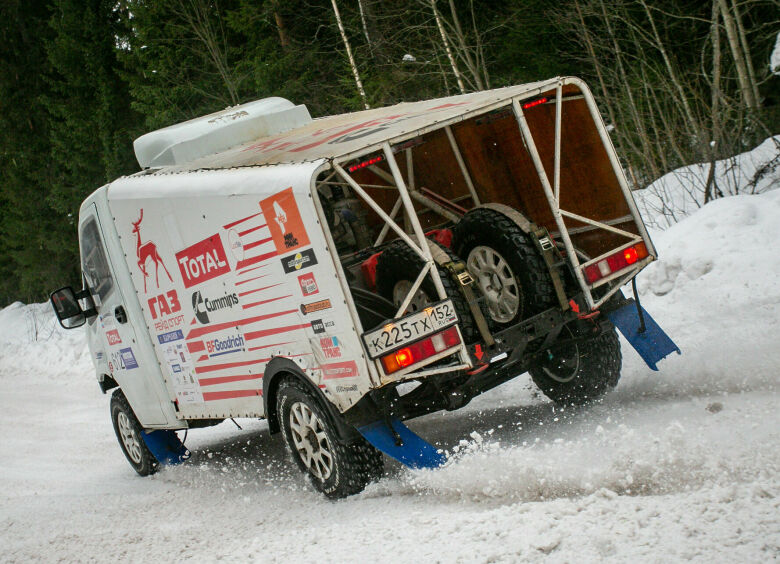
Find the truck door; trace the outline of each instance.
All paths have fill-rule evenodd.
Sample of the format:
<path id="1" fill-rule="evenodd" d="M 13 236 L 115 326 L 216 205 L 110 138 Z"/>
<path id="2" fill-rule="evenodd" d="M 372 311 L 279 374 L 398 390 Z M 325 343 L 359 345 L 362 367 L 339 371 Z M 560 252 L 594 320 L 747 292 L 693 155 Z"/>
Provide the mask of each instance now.
<path id="1" fill-rule="evenodd" d="M 153 386 L 148 385 L 150 378 L 154 378 L 159 369 L 156 363 L 149 344 L 139 342 L 129 316 L 129 310 L 117 280 L 116 271 L 106 250 L 104 233 L 94 204 L 81 216 L 79 230 L 81 265 L 85 284 L 91 291 L 99 315 L 88 320 L 88 336 L 94 354 L 104 351 L 108 364 L 110 375 L 120 386 L 139 420 L 145 426 L 166 424 L 167 420 L 160 406 L 160 400 Z"/>

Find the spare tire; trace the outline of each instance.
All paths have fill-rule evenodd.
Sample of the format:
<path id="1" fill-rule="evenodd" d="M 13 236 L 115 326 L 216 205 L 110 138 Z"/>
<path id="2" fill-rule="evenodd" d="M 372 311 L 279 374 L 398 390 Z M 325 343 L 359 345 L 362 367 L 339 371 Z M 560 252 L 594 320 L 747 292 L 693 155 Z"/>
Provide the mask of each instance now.
<path id="1" fill-rule="evenodd" d="M 393 303 L 396 308 L 400 306 L 424 265 L 423 259 L 403 241 L 397 240 L 386 247 L 377 260 L 376 279 L 377 291 L 382 296 Z M 458 316 L 462 336 L 467 344 L 477 340 L 481 337 L 466 300 L 449 273 L 443 267 L 437 266 L 445 292 L 451 300 Z M 407 314 L 420 310 L 432 303 L 440 301 L 430 272 L 423 281 L 408 307 Z M 442 249 L 454 261 L 461 260 L 446 249 Z M 430 247 L 438 244 L 428 241 Z"/>
<path id="2" fill-rule="evenodd" d="M 468 269 L 485 296 L 491 320 L 500 328 L 510 326 L 541 312 L 555 304 L 555 290 L 544 260 L 528 235 L 514 222 L 505 215 L 495 210 L 486 208 L 477 208 L 466 213 L 454 229 L 453 250 L 464 259 Z"/>

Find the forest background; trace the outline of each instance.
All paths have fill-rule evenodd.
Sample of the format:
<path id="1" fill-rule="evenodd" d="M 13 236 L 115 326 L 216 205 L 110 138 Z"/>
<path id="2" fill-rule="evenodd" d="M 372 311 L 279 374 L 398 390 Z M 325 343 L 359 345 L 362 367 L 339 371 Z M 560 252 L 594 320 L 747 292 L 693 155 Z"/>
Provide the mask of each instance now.
<path id="1" fill-rule="evenodd" d="M 96 188 L 117 177 L 139 171 L 132 149 L 133 139 L 149 131 L 244 102 L 277 95 L 308 106 L 313 117 L 540 80 L 558 75 L 578 75 L 590 83 L 634 189 L 642 188 L 672 169 L 691 163 L 711 163 L 747 149 L 780 130 L 780 76 L 771 72 L 770 58 L 779 30 L 780 0 L 490 0 L 4 0 L 0 14 L 0 307 L 16 300 L 39 301 L 57 286 L 78 283 L 79 268 L 76 224 L 80 202 Z M 715 178 L 708 178 L 704 199 L 721 196 Z"/>

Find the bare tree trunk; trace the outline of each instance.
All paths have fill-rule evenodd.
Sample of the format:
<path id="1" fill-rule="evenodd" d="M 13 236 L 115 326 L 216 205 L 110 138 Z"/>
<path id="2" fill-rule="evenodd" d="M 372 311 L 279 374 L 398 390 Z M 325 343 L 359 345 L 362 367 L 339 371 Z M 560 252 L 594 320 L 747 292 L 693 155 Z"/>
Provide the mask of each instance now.
<path id="1" fill-rule="evenodd" d="M 749 108 L 756 108 L 756 101 L 753 96 L 753 91 L 750 85 L 744 56 L 742 52 L 734 19 L 728 9 L 727 0 L 719 0 L 719 5 L 730 47 L 737 71 L 740 88 L 745 105 Z"/>
<path id="2" fill-rule="evenodd" d="M 331 0 L 338 27 L 347 52 L 348 57 L 358 91 L 363 101 L 365 109 L 371 109 L 367 101 L 367 97 L 362 84 L 357 66 L 347 37 L 345 31 L 337 5 L 335 0 Z"/>
<path id="3" fill-rule="evenodd" d="M 605 5 L 603 0 L 599 0 L 600 5 L 608 33 L 612 42 L 618 69 L 628 100 L 629 108 L 633 118 L 635 127 L 642 143 L 643 151 L 646 154 L 652 154 L 652 149 L 643 122 L 639 114 L 630 83 L 623 64 L 623 57 L 620 47 L 610 23 L 610 17 L 606 11 Z M 655 163 L 651 162 L 654 177 L 658 175 Z"/>
<path id="4" fill-rule="evenodd" d="M 477 60 L 477 66 L 481 71 L 484 82 L 485 88 L 490 89 L 490 81 L 486 63 L 484 53 L 481 37 L 476 24 L 476 20 L 474 10 L 474 1 L 470 0 L 470 8 L 473 30 L 475 35 L 476 51 L 475 55 Z"/>
<path id="5" fill-rule="evenodd" d="M 745 58 L 749 81 L 757 108 L 761 106 L 761 102 L 758 90 L 758 86 L 747 39 L 745 31 L 742 24 L 742 20 L 736 0 L 732 0 L 732 4 L 734 12 L 734 16 L 741 45 Z"/>
<path id="6" fill-rule="evenodd" d="M 714 198 L 714 190 L 718 190 L 715 179 L 716 157 L 716 153 L 717 145 L 720 140 L 720 124 L 719 107 L 720 103 L 721 55 L 720 37 L 719 14 L 719 7 L 718 0 L 713 0 L 712 13 L 712 36 L 713 58 L 712 65 L 713 69 L 711 93 L 712 143 L 716 145 L 711 151 L 710 166 L 706 182 L 705 191 L 705 204 Z"/>
<path id="7" fill-rule="evenodd" d="M 279 6 L 279 2 L 278 0 L 273 3 L 272 8 L 274 19 L 277 27 L 281 48 L 286 49 L 289 45 L 289 38 L 284 20 L 280 11 Z"/>
<path id="8" fill-rule="evenodd" d="M 363 31 L 370 51 L 372 51 L 372 45 L 368 30 L 363 2 L 363 0 L 357 0 L 360 14 Z"/>
<path id="9" fill-rule="evenodd" d="M 452 15 L 453 23 L 456 33 L 456 37 L 460 46 L 460 51 L 468 69 L 469 69 L 478 90 L 484 90 L 484 85 L 478 69 L 473 60 L 470 50 L 465 41 L 465 37 L 455 8 L 453 0 L 449 0 L 450 11 Z"/>
<path id="10" fill-rule="evenodd" d="M 214 29 L 209 17 L 210 4 L 205 0 L 179 0 L 176 11 L 196 37 L 203 45 L 209 58 L 220 76 L 229 96 L 229 105 L 238 105 L 239 99 L 237 85 L 227 59 L 227 50 L 225 44 L 225 39 L 223 31 Z"/>
<path id="11" fill-rule="evenodd" d="M 465 90 L 462 78 L 453 55 L 441 20 L 441 17 L 436 6 L 436 0 L 430 0 L 433 13 L 450 63 L 458 85 L 460 92 L 465 94 Z"/>

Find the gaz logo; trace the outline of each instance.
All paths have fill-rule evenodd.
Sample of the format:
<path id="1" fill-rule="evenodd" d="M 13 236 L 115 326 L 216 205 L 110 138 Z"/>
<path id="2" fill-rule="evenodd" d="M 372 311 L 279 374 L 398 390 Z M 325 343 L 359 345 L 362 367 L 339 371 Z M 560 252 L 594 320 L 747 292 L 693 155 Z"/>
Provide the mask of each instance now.
<path id="1" fill-rule="evenodd" d="M 288 274 L 297 271 L 308 268 L 318 263 L 313 250 L 308 248 L 307 250 L 284 257 L 281 260 L 284 272 Z"/>
<path id="2" fill-rule="evenodd" d="M 315 294 L 319 292 L 316 280 L 313 273 L 309 273 L 307 274 L 299 275 L 298 279 L 302 294 L 305 297 Z"/>
<path id="3" fill-rule="evenodd" d="M 273 241 L 278 253 L 290 251 L 310 244 L 293 192 L 291 187 L 259 202 L 261 208 L 272 237 Z"/>
<path id="4" fill-rule="evenodd" d="M 176 290 L 170 290 L 164 294 L 153 297 L 148 300 L 149 309 L 153 320 L 155 320 L 161 316 L 168 316 L 174 313 L 181 311 L 181 307 Z"/>
<path id="5" fill-rule="evenodd" d="M 222 242 L 218 233 L 179 252 L 175 255 L 181 273 L 185 288 L 189 288 L 193 286 L 220 276 L 230 271 L 230 269 Z"/>

